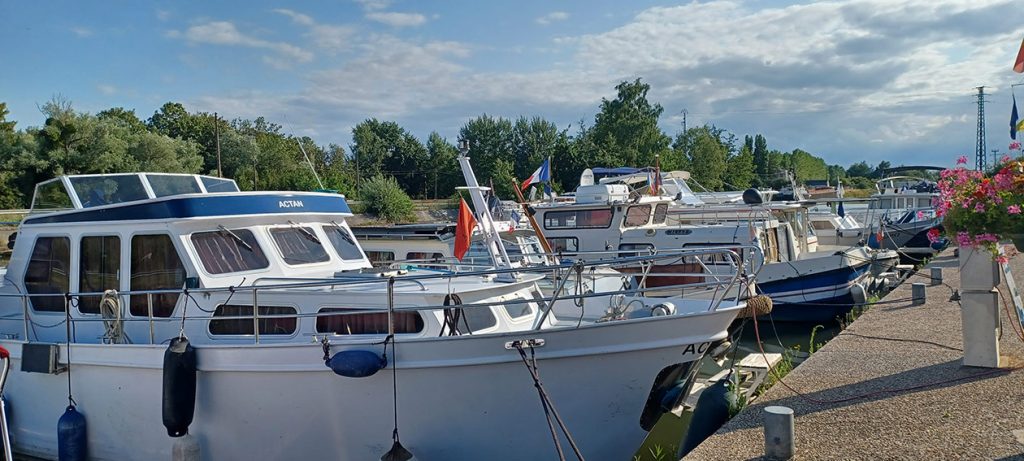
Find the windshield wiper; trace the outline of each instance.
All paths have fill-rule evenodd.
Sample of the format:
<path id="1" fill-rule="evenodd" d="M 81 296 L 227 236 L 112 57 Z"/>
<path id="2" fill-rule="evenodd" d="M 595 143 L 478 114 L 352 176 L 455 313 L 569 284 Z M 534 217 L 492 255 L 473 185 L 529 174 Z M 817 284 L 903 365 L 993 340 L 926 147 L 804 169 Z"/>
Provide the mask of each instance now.
<path id="1" fill-rule="evenodd" d="M 308 239 L 318 244 L 321 244 L 320 240 L 308 229 L 304 227 L 300 226 L 296 223 L 290 220 L 287 222 L 296 228 Z"/>
<path id="2" fill-rule="evenodd" d="M 254 253 L 254 249 L 238 235 L 224 226 L 222 225 L 218 225 L 218 229 L 223 232 L 229 235 L 240 245 L 249 251 Z"/>

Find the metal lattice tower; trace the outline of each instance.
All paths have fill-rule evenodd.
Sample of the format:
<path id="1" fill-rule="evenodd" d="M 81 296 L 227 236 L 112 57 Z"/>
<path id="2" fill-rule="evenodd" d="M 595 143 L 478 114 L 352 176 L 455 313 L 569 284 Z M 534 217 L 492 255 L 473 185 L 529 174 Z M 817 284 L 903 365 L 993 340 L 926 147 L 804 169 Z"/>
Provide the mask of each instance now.
<path id="1" fill-rule="evenodd" d="M 977 97 L 978 111 L 977 133 L 976 146 L 976 170 L 981 171 L 987 170 L 987 154 L 985 134 L 984 90 L 984 86 L 977 87 L 978 93 Z"/>

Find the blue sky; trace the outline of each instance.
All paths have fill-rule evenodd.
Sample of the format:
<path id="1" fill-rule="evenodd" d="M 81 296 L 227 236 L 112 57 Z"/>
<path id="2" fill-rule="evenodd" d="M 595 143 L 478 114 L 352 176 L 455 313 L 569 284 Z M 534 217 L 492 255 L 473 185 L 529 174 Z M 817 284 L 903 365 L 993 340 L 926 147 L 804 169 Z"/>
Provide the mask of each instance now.
<path id="1" fill-rule="evenodd" d="M 395 121 L 422 139 L 434 130 L 453 141 L 464 121 L 484 113 L 506 117 L 541 116 L 575 132 L 581 119 L 590 124 L 602 98 L 613 98 L 616 83 L 640 77 L 653 86 L 648 98 L 665 106 L 662 127 L 671 135 L 680 129 L 684 109 L 690 126 L 711 123 L 738 135 L 765 134 L 770 147 L 787 151 L 798 147 L 844 165 L 859 161 L 950 165 L 960 154 L 974 155 L 976 122 L 973 87 L 988 85 L 988 149 L 1007 150 L 1011 84 L 1024 81 L 1010 70 L 1024 34 L 1020 5 L 1010 0 L 858 0 L 823 2 L 744 1 L 519 1 L 515 2 L 347 0 L 308 2 L 26 2 L 0 0 L 0 40 L 3 44 L 0 96 L 21 128 L 43 123 L 38 107 L 57 93 L 71 100 L 75 108 L 93 113 L 116 105 L 132 109 L 144 120 L 166 101 L 182 102 L 191 111 L 216 111 L 228 118 L 265 116 L 292 133 L 311 136 L 319 142 L 349 145 L 352 126 L 369 117 Z"/>

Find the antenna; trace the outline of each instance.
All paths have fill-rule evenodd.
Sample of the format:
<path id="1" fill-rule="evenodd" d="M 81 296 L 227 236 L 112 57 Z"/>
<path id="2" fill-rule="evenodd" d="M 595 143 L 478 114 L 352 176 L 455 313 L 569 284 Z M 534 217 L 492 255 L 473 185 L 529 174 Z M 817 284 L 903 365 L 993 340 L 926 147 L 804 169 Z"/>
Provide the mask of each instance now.
<path id="1" fill-rule="evenodd" d="M 321 190 L 326 190 L 318 175 L 315 169 L 302 145 L 301 140 L 297 138 L 296 140 L 299 147 L 318 184 Z"/>

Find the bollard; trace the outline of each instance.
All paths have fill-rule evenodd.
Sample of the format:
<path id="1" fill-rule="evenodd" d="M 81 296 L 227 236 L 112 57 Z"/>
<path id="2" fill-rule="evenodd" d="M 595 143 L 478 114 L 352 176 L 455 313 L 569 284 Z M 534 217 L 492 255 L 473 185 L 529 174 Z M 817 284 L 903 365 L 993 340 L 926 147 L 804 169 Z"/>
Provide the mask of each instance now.
<path id="1" fill-rule="evenodd" d="M 938 285 L 942 284 L 942 267 L 931 267 L 930 270 L 931 281 L 931 285 Z"/>
<path id="2" fill-rule="evenodd" d="M 765 458 L 776 460 L 789 460 L 795 455 L 794 428 L 794 414 L 791 408 L 780 406 L 769 406 L 764 409 Z"/>
<path id="3" fill-rule="evenodd" d="M 926 300 L 926 285 L 923 283 L 912 283 L 912 305 L 921 305 L 925 304 Z"/>

